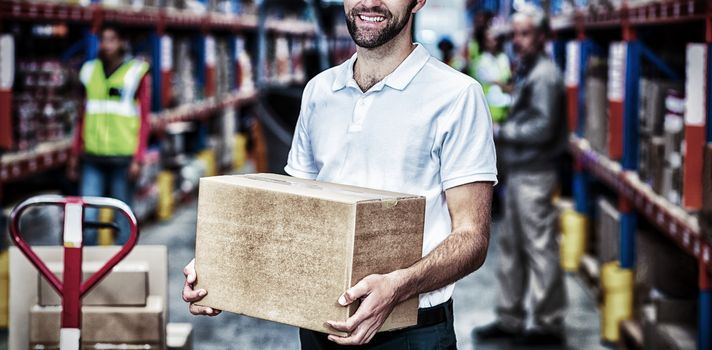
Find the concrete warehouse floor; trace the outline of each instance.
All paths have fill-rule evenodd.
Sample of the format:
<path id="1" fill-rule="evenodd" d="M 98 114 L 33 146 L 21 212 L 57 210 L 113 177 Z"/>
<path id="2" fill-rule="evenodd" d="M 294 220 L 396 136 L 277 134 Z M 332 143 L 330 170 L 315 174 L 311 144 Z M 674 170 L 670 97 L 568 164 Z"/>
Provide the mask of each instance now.
<path id="1" fill-rule="evenodd" d="M 192 322 L 194 326 L 195 349 L 298 349 L 298 331 L 292 327 L 228 313 L 224 313 L 214 318 L 192 316 L 180 296 L 183 283 L 182 267 L 193 257 L 195 240 L 196 202 L 181 207 L 172 219 L 166 222 L 150 224 L 143 228 L 140 244 L 163 244 L 169 247 L 169 322 Z M 493 242 L 485 265 L 478 271 L 459 282 L 454 294 L 455 310 L 455 324 L 458 341 L 458 348 L 463 350 L 478 349 L 496 350 L 513 348 L 507 342 L 484 344 L 476 344 L 471 335 L 472 328 L 489 323 L 494 319 L 494 307 L 498 291 L 495 275 L 497 255 L 494 246 L 499 225 L 495 223 L 493 230 Z M 604 348 L 599 345 L 599 316 L 595 300 L 577 276 L 567 276 L 566 281 L 568 290 L 569 306 L 566 321 L 567 349 L 591 349 Z"/>

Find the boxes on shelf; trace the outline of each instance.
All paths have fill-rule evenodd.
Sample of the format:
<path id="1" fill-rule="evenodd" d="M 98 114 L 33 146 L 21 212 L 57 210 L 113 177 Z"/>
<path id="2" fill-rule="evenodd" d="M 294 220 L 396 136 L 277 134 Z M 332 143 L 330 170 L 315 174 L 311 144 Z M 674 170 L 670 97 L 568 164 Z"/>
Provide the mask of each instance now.
<path id="1" fill-rule="evenodd" d="M 697 307 L 697 301 L 694 299 L 671 299 L 660 296 L 655 296 L 650 304 L 645 307 L 641 317 L 642 323 L 644 344 L 644 349 L 648 350 L 689 349 L 695 348 L 696 340 L 696 324 L 698 312 Z"/>
<path id="2" fill-rule="evenodd" d="M 640 104 L 640 142 L 639 175 L 642 181 L 650 185 L 653 190 L 672 202 L 677 204 L 681 202 L 682 185 L 681 181 L 683 122 L 685 103 L 682 87 L 676 83 L 663 80 L 641 79 Z"/>
<path id="3" fill-rule="evenodd" d="M 14 143 L 12 150 L 28 150 L 40 143 L 61 140 L 71 136 L 72 130 L 79 112 L 81 102 L 80 97 L 81 88 L 76 79 L 78 73 L 72 66 L 57 59 L 19 59 L 17 63 L 17 71 L 12 104 L 13 108 L 13 119 L 12 123 Z"/>
<path id="4" fill-rule="evenodd" d="M 194 102 L 199 99 L 199 92 L 197 91 L 196 72 L 196 59 L 192 52 L 191 45 L 191 39 L 186 37 L 175 37 L 173 44 L 174 52 L 173 63 L 174 71 L 172 74 L 172 96 L 173 100 L 170 106 L 177 106 Z"/>
<path id="5" fill-rule="evenodd" d="M 677 247 L 673 241 L 659 233 L 640 229 L 638 235 L 640 244 L 637 255 L 642 259 L 638 267 L 643 273 L 642 277 L 647 279 L 646 284 L 668 298 L 694 298 L 697 294 L 698 265 L 695 259 Z"/>
<path id="6" fill-rule="evenodd" d="M 590 143 L 594 150 L 603 154 L 608 154 L 608 123 L 607 100 L 607 67 L 604 60 L 592 57 L 589 61 L 587 72 L 585 91 L 585 103 L 586 107 L 585 128 L 585 137 Z"/>
<path id="7" fill-rule="evenodd" d="M 596 229 L 597 233 L 596 238 L 596 251 L 598 259 L 600 265 L 619 259 L 620 214 L 615 205 L 605 198 L 599 198 L 597 204 L 597 209 L 596 214 L 598 217 L 596 221 L 597 225 Z"/>
<path id="8" fill-rule="evenodd" d="M 343 320 L 352 315 L 357 306 L 341 307 L 335 302 L 343 292 L 369 274 L 388 272 L 411 265 L 421 258 L 425 203 L 424 197 L 300 179 L 272 174 L 257 174 L 201 178 L 199 195 L 196 246 L 196 271 L 201 276 L 196 287 L 210 291 L 201 304 L 220 309 L 328 333 L 341 334 L 323 325 L 326 320 Z M 417 320 L 418 298 L 414 298 L 396 307 L 382 329 L 386 330 L 414 325 Z"/>

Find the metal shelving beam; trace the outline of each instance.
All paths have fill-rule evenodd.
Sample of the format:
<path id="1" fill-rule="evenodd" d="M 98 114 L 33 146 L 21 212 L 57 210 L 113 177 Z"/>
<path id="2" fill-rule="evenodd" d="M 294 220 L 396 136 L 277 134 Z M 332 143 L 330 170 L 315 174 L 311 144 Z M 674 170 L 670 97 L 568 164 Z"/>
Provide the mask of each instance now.
<path id="1" fill-rule="evenodd" d="M 590 173 L 628 200 L 638 212 L 646 217 L 686 252 L 698 259 L 708 272 L 712 273 L 712 242 L 707 241 L 701 234 L 697 218 L 689 214 L 663 197 L 657 194 L 646 184 L 642 182 L 634 171 L 624 170 L 619 163 L 593 150 L 587 140 L 571 134 L 570 143 L 570 149 L 572 153 Z"/>

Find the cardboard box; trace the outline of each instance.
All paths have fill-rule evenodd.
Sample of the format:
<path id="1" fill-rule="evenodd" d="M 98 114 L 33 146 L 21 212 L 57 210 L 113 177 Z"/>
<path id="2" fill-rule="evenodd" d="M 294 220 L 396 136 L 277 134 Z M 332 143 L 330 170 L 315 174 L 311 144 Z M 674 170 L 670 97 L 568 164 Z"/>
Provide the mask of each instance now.
<path id="1" fill-rule="evenodd" d="M 340 307 L 336 301 L 340 295 L 367 275 L 386 273 L 409 266 L 421 259 L 425 206 L 425 198 L 417 196 L 307 180 L 272 174 L 224 176 L 201 179 L 198 204 L 196 251 L 197 288 L 204 288 L 209 292 L 201 304 L 219 309 L 327 333 L 342 334 L 323 325 L 326 320 L 346 320 L 359 306 Z M 412 326 L 417 323 L 418 297 L 396 307 L 383 326 L 382 331 Z"/>
<path id="2" fill-rule="evenodd" d="M 164 308 L 164 299 L 158 296 L 148 296 L 146 306 L 140 307 L 122 307 L 88 306 L 82 307 L 82 342 L 89 344 L 93 343 L 136 344 L 164 344 L 165 325 L 163 316 Z M 30 309 L 30 344 L 57 344 L 59 340 L 61 315 L 61 306 L 42 306 L 36 305 Z"/>
<path id="3" fill-rule="evenodd" d="M 148 263 L 120 263 L 98 284 L 86 294 L 81 303 L 86 306 L 145 306 L 148 293 Z M 43 306 L 50 306 L 61 305 L 61 299 L 57 293 L 43 277 L 39 276 L 38 305 Z M 101 268 L 104 263 L 93 262 L 83 263 L 83 275 L 84 281 Z M 52 263 L 47 266 L 62 281 L 63 265 L 59 263 Z"/>

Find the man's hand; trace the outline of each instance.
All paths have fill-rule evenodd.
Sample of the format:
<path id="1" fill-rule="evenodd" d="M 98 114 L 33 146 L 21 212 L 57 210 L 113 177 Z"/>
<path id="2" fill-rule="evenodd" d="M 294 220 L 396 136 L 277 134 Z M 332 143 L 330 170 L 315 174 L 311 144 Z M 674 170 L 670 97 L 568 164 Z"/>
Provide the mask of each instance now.
<path id="1" fill-rule="evenodd" d="M 131 180 L 135 180 L 139 177 L 141 170 L 141 165 L 139 161 L 133 160 L 130 165 L 129 170 L 129 177 Z"/>
<path id="2" fill-rule="evenodd" d="M 346 337 L 330 335 L 329 340 L 341 345 L 360 345 L 368 343 L 378 331 L 398 303 L 402 301 L 400 293 L 401 280 L 398 276 L 399 271 L 384 275 L 369 275 L 345 292 L 338 300 L 339 304 L 343 306 L 349 305 L 355 301 L 361 299 L 361 304 L 355 313 L 345 321 L 326 321 L 331 328 L 348 333 Z"/>
<path id="3" fill-rule="evenodd" d="M 77 181 L 79 177 L 79 171 L 78 173 L 79 164 L 79 160 L 77 156 L 73 155 L 72 154 L 69 158 L 66 170 L 67 172 L 67 177 L 72 181 Z"/>
<path id="4" fill-rule="evenodd" d="M 195 305 L 194 303 L 203 299 L 207 295 L 207 291 L 203 289 L 194 290 L 193 285 L 198 280 L 194 266 L 195 259 L 192 259 L 185 267 L 183 271 L 186 278 L 182 295 L 184 301 L 190 304 L 189 307 L 190 312 L 194 315 L 199 315 L 216 316 L 221 313 L 221 310 Z"/>

